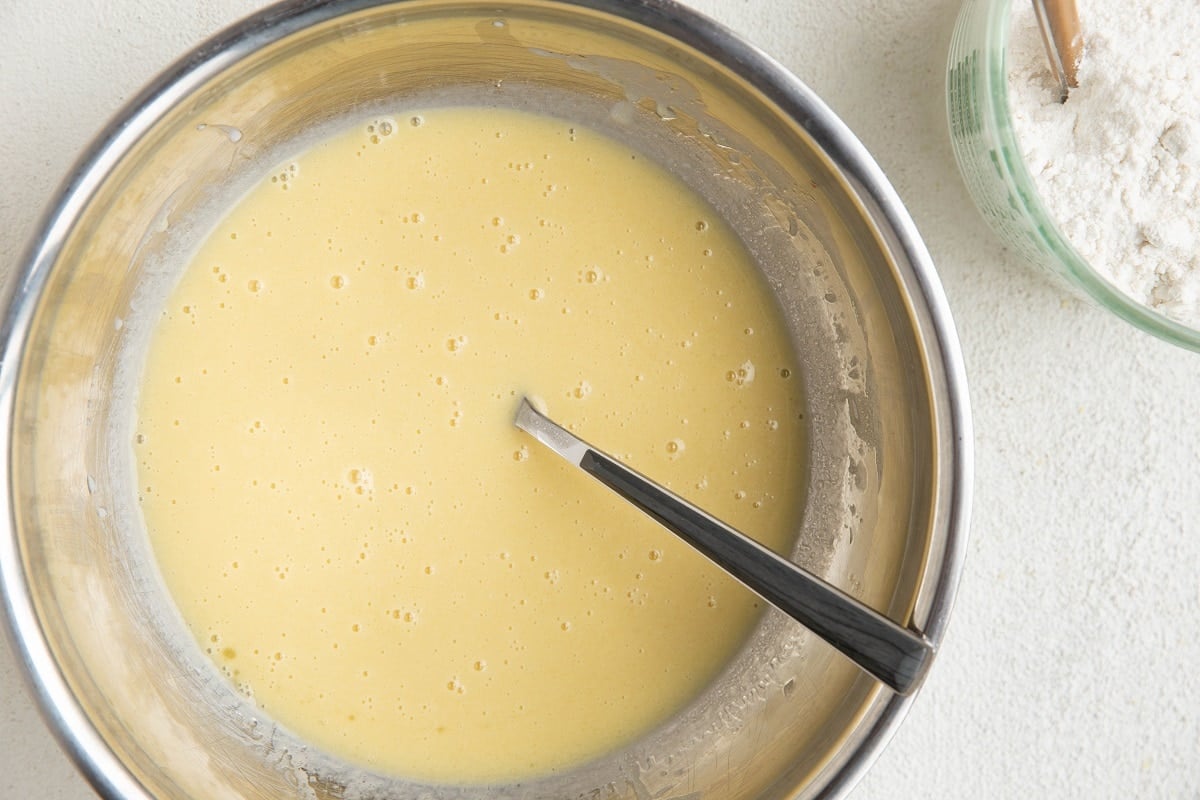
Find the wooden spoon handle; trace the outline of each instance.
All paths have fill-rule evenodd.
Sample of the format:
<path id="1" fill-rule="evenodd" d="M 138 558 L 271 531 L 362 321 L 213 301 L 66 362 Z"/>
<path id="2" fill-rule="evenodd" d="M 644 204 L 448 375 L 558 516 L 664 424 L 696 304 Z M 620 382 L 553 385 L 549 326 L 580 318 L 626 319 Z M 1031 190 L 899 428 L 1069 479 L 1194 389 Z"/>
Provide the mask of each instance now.
<path id="1" fill-rule="evenodd" d="M 1075 0 L 1045 0 L 1046 9 L 1055 46 L 1061 58 L 1068 86 L 1072 88 L 1078 87 L 1078 69 L 1082 53 L 1083 42 L 1080 25 L 1080 21 Z"/>

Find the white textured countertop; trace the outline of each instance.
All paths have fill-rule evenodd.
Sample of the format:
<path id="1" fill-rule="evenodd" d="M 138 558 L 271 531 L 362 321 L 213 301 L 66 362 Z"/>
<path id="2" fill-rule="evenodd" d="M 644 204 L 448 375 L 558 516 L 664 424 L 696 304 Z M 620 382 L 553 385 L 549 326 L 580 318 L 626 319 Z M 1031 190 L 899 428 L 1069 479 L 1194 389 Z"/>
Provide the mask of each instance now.
<path id="1" fill-rule="evenodd" d="M 944 115 L 943 73 L 958 0 L 860 0 L 846 4 L 793 0 L 693 0 L 696 7 L 730 26 L 789 67 L 823 97 L 867 145 L 906 202 L 936 262 L 954 312 L 967 362 L 976 428 L 977 480 L 968 559 L 949 633 L 933 671 L 903 727 L 851 797 L 1200 798 L 1200 356 L 1170 347 L 1063 293 L 1001 247 L 975 212 L 954 167 Z M 203 38 L 260 5 L 254 0 L 5 0 L 0 6 L 0 172 L 0 271 L 10 271 L 46 202 L 79 152 L 116 109 L 157 72 Z M 0 636 L 0 797 L 84 800 L 94 796 L 64 757 L 26 696 L 14 659 Z"/>

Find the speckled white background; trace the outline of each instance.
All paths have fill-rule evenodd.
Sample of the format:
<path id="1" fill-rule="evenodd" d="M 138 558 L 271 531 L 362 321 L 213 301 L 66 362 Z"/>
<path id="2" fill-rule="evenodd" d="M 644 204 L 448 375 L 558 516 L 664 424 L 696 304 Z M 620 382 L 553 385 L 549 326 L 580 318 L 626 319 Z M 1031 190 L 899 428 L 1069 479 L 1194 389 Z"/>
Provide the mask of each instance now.
<path id="1" fill-rule="evenodd" d="M 947 642 L 909 718 L 851 798 L 1200 798 L 1200 370 L 1200 356 L 1167 346 L 1066 295 L 1003 249 L 979 219 L 955 171 L 943 111 L 944 62 L 959 0 L 693 0 L 693 4 L 769 52 L 814 88 L 865 142 L 906 202 L 932 253 L 954 311 L 967 361 L 976 427 L 977 479 L 968 560 Z M 2 0 L 0 21 L 0 272 L 10 272 L 43 207 L 77 155 L 108 117 L 148 79 L 201 39 L 260 5 L 253 0 Z M 75 800 L 94 797 L 59 750 L 28 699 L 9 648 L 0 637 L 0 797 Z"/>

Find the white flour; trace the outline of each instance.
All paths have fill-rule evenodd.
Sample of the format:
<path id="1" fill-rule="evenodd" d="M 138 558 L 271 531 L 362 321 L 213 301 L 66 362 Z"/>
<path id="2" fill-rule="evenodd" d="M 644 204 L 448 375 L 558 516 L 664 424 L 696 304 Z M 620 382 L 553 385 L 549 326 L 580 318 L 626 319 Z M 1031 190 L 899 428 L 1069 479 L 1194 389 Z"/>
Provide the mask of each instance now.
<path id="1" fill-rule="evenodd" d="M 1142 4 L 1123 0 L 1078 0 L 1086 49 L 1079 69 L 1079 87 L 1072 90 L 1066 104 L 1055 103 L 1048 63 L 1030 0 L 1014 0 L 1009 60 L 1009 102 L 1017 136 L 1043 202 L 1075 249 L 1114 285 L 1139 302 L 1192 327 L 1200 326 L 1200 149 L 1200 5 L 1194 0 L 1156 0 Z"/>

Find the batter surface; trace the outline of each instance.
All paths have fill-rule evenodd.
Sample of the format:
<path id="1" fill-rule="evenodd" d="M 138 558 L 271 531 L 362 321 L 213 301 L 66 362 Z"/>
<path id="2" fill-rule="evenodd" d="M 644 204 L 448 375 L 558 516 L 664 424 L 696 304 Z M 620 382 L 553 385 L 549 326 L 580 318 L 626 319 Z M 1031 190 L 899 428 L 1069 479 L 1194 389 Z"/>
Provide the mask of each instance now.
<path id="1" fill-rule="evenodd" d="M 550 414 L 582 436 L 778 550 L 790 550 L 802 502 L 804 473 L 801 387 L 787 332 L 744 248 L 711 207 L 658 166 L 608 138 L 559 120 L 504 110 L 430 109 L 364 121 L 284 163 L 233 208 L 194 256 L 164 310 L 150 344 L 137 410 L 135 451 L 140 505 L 166 583 L 200 645 L 238 687 L 285 727 L 334 754 L 382 772 L 448 783 L 518 779 L 571 767 L 645 734 L 695 698 L 737 651 L 759 616 L 760 602 L 667 533 L 511 425 L 520 395 L 539 397 Z"/>

